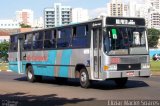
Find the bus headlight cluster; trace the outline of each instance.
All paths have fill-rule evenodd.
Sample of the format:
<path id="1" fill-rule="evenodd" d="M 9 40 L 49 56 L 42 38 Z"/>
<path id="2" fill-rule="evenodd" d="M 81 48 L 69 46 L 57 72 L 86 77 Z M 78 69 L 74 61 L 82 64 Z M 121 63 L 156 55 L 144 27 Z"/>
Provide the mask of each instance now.
<path id="1" fill-rule="evenodd" d="M 145 69 L 150 68 L 150 64 L 146 63 L 142 63 L 141 66 L 142 69 Z"/>
<path id="2" fill-rule="evenodd" d="M 110 66 L 105 66 L 103 67 L 104 71 L 116 71 L 117 69 L 117 65 L 108 65 Z"/>
<path id="3" fill-rule="evenodd" d="M 116 71 L 117 69 L 117 65 L 110 65 L 109 68 L 110 71 Z"/>

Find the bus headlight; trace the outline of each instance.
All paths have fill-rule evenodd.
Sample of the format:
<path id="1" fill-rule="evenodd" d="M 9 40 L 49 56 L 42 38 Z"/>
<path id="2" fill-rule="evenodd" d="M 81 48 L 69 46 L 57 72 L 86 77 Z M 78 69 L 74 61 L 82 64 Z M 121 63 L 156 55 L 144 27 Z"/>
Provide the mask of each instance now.
<path id="1" fill-rule="evenodd" d="M 109 68 L 110 71 L 116 71 L 117 69 L 117 65 L 110 65 Z"/>
<path id="2" fill-rule="evenodd" d="M 141 66 L 142 69 L 146 69 L 150 68 L 150 64 L 146 63 L 142 63 Z"/>
<path id="3" fill-rule="evenodd" d="M 108 66 L 104 66 L 103 69 L 105 71 L 116 71 L 117 69 L 117 65 L 110 65 Z"/>

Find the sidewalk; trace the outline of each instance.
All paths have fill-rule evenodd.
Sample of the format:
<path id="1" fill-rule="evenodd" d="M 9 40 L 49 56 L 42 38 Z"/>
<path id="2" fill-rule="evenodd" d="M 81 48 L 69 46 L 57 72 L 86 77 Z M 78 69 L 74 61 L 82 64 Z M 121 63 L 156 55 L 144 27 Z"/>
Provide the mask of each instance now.
<path id="1" fill-rule="evenodd" d="M 11 72 L 11 70 L 0 70 L 0 72 Z"/>
<path id="2" fill-rule="evenodd" d="M 157 72 L 153 71 L 151 72 L 152 76 L 160 76 L 160 71 Z"/>

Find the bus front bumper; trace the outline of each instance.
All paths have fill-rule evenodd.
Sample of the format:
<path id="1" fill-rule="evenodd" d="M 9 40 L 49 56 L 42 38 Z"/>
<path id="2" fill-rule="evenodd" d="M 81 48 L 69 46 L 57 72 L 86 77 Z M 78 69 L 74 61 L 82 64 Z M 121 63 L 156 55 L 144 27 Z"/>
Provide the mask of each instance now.
<path id="1" fill-rule="evenodd" d="M 104 81 L 106 79 L 118 78 L 131 77 L 150 77 L 151 75 L 151 73 L 149 69 L 147 70 L 135 70 L 121 71 L 110 71 L 104 72 L 106 73 L 102 75 L 104 75 L 103 77 Z"/>

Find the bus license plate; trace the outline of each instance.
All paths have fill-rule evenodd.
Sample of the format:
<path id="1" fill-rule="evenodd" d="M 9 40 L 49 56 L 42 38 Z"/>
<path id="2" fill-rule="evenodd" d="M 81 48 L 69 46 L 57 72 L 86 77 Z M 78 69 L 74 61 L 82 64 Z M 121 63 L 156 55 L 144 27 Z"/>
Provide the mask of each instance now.
<path id="1" fill-rule="evenodd" d="M 132 70 L 131 72 L 127 72 L 127 76 L 134 76 L 134 72 Z"/>

